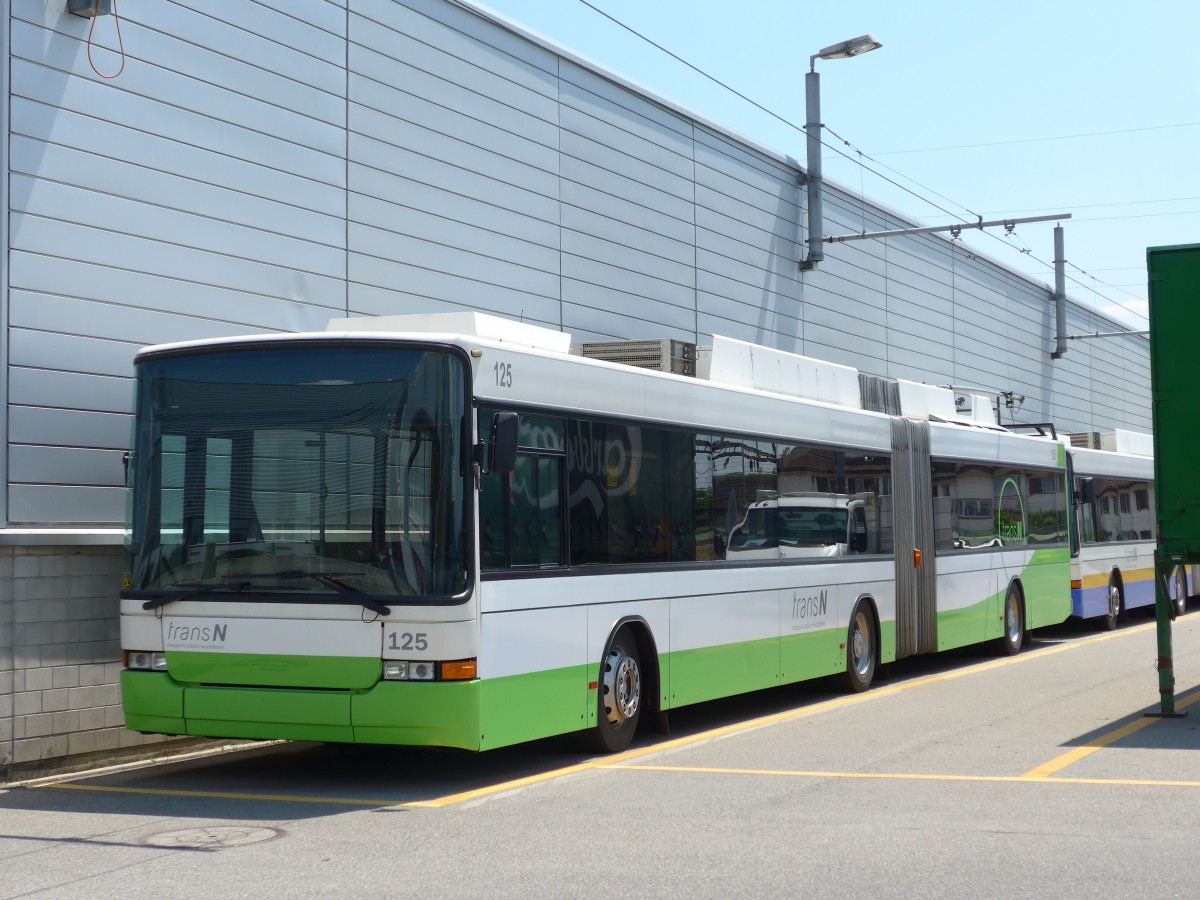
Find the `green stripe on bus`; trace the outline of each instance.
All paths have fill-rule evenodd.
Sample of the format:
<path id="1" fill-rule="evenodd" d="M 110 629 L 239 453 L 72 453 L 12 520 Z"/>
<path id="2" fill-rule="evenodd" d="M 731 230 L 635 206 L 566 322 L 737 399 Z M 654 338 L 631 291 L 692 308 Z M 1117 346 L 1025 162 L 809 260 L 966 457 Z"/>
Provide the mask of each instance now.
<path id="1" fill-rule="evenodd" d="M 597 678 L 599 672 L 591 666 L 574 666 L 557 669 L 480 681 L 480 749 L 488 749 L 584 729 L 595 724 L 596 692 L 588 689 L 589 683 Z"/>
<path id="2" fill-rule="evenodd" d="M 1021 585 L 1025 603 L 1026 628 L 1035 628 L 1064 621 L 1071 613 L 1070 592 L 1063 589 L 1070 579 L 1070 551 L 1062 547 L 1034 551 L 1028 564 L 1015 574 Z M 937 619 L 938 651 L 972 645 L 1001 637 L 1004 632 L 1004 607 L 1008 586 L 1006 581 L 997 593 L 965 607 L 939 612 Z"/>
<path id="3" fill-rule="evenodd" d="M 379 681 L 382 669 L 381 658 L 268 654 L 221 653 L 185 651 L 167 651 L 168 672 L 176 681 L 193 684 L 213 684 L 295 688 L 317 687 L 327 689 L 368 689 Z"/>

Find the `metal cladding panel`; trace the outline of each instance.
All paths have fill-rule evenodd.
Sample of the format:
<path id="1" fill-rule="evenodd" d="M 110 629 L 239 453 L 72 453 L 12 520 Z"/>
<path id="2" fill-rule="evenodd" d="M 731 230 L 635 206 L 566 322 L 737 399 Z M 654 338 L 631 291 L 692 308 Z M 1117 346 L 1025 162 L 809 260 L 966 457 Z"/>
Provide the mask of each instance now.
<path id="1" fill-rule="evenodd" d="M 615 125 L 628 134 L 643 140 L 651 161 L 668 170 L 674 169 L 681 174 L 687 174 L 679 161 L 669 159 L 667 154 L 671 151 L 685 159 L 691 159 L 694 126 L 692 121 L 650 98 L 634 92 L 601 74 L 564 58 L 559 65 L 560 82 L 559 91 L 564 114 L 571 110 L 587 113 L 589 117 Z"/>
<path id="2" fill-rule="evenodd" d="M 445 202 L 456 203 L 458 198 L 471 198 L 482 204 L 490 204 L 533 219 L 557 223 L 557 175 L 529 165 L 498 157 L 493 160 L 474 155 L 454 142 L 443 143 L 443 155 L 437 158 L 425 154 L 432 142 L 426 139 L 426 130 L 415 125 L 400 129 L 381 112 L 356 106 L 351 112 L 353 131 L 350 136 L 350 173 L 352 181 L 359 177 L 358 168 L 363 167 L 382 173 L 391 173 L 405 182 L 404 196 L 409 206 L 437 210 Z"/>
<path id="3" fill-rule="evenodd" d="M 11 366 L 40 367 L 50 360 L 58 360 L 60 366 L 84 373 L 114 376 L 132 376 L 132 359 L 139 348 L 138 343 L 103 340 L 76 334 L 62 334 L 9 327 L 9 362 Z"/>
<path id="4" fill-rule="evenodd" d="M 414 80 L 401 64 L 371 50 L 355 47 L 351 55 L 350 97 L 352 104 L 351 129 L 402 144 L 405 129 L 421 129 L 410 133 L 408 141 L 420 140 L 419 146 L 436 158 L 443 158 L 431 141 L 453 146 L 479 171 L 489 172 L 489 164 L 523 162 L 533 169 L 552 170 L 556 162 L 556 133 L 553 124 L 509 104 L 520 103 L 530 93 L 495 79 L 492 92 L 501 98 L 475 96 L 460 88 L 429 94 L 430 86 L 415 95 L 406 89 L 420 90 L 420 85 L 409 84 Z M 354 118 L 359 108 L 383 114 L 369 119 Z"/>
<path id="5" fill-rule="evenodd" d="M 260 4 L 230 4 L 228 10 L 190 0 L 153 6 L 122 23 L 129 63 L 117 79 L 98 78 L 83 50 L 90 23 L 37 0 L 13 0 L 10 7 L 8 151 L 7 348 L 9 523 L 22 524 L 116 523 L 123 519 L 123 470 L 112 462 L 128 444 L 133 353 L 144 343 L 270 330 L 298 330 L 345 309 L 345 130 L 344 11 L 320 2 L 303 20 Z M 102 72 L 115 57 L 107 50 L 96 61 Z"/>
<path id="6" fill-rule="evenodd" d="M 1150 427 L 1149 344 L 1136 338 L 1080 343 L 1051 365 L 1052 312 L 1047 290 L 934 235 L 830 245 L 818 270 L 800 273 L 807 199 L 799 163 L 749 142 L 465 0 L 305 0 L 301 7 L 188 0 L 148 5 L 123 23 L 131 63 L 117 80 L 97 77 L 84 51 L 89 22 L 43 0 L 13 0 L 9 5 L 7 221 L 13 447 L 87 447 L 90 431 L 69 438 L 52 417 L 30 416 L 29 411 L 111 413 L 134 346 L 146 343 L 247 332 L 320 330 L 331 316 L 474 309 L 572 330 L 577 340 L 668 336 L 701 344 L 716 332 L 874 372 L 1025 393 L 1024 419 L 1056 421 L 1060 428 Z M 905 220 L 827 182 L 826 234 L 904 227 Z M 1070 333 L 1115 330 L 1106 318 L 1071 304 Z M 42 493 L 37 516 L 57 522 L 51 504 L 69 494 Z"/>
<path id="7" fill-rule="evenodd" d="M 74 298 L 90 298 L 99 308 L 91 323 L 102 329 L 98 334 L 146 343 L 189 337 L 210 327 L 229 333 L 221 318 L 236 315 L 246 324 L 238 328 L 239 333 L 259 330 L 308 331 L 321 329 L 334 310 L 341 311 L 342 303 L 326 306 L 189 281 L 182 281 L 163 274 L 127 271 L 87 260 L 54 258 L 46 254 L 18 251 L 10 254 L 12 283 L 37 286 L 44 294 L 14 290 L 10 316 L 38 316 L 37 306 L 74 303 Z M 170 337 L 145 338 L 139 330 L 129 330 L 130 318 L 139 313 L 146 314 L 147 320 L 172 320 L 176 329 Z M 218 314 L 213 320 L 196 317 L 197 309 Z M 71 318 L 80 314 L 79 310 L 72 311 Z M 34 328 L 31 317 L 25 324 Z"/>
<path id="8" fill-rule="evenodd" d="M 612 294 L 614 302 L 620 302 L 626 297 L 632 297 L 638 305 L 637 310 L 613 310 L 623 314 L 632 314 L 650 321 L 657 321 L 655 310 L 660 305 L 665 304 L 694 310 L 695 290 L 691 284 L 681 284 L 672 280 L 679 268 L 659 265 L 648 271 L 630 270 L 620 264 L 625 261 L 618 255 L 602 259 L 592 255 L 568 255 L 564 253 L 562 264 L 562 275 L 564 282 L 571 279 L 598 287 L 605 294 Z M 575 301 L 577 296 L 567 290 L 570 285 L 563 283 L 563 301 Z"/>
<path id="9" fill-rule="evenodd" d="M 472 253 L 476 260 L 470 267 L 458 263 L 460 268 L 472 268 L 477 276 L 487 281 L 490 275 L 503 283 L 509 266 L 526 268 L 558 275 L 557 232 L 543 226 L 526 230 L 524 223 L 496 206 L 481 204 L 473 215 L 459 220 L 421 209 L 398 208 L 392 200 L 368 194 L 352 194 L 349 205 L 350 215 L 356 222 L 383 233 L 395 243 L 394 258 L 423 261 L 432 267 L 454 266 L 453 255 L 464 252 Z M 390 177 L 382 172 L 361 180 L 376 185 Z M 532 236 L 541 237 L 541 241 L 528 239 Z M 493 266 L 492 260 L 502 265 L 498 268 Z"/>
<path id="10" fill-rule="evenodd" d="M 112 164 L 112 160 L 99 159 L 85 148 L 129 142 L 147 159 L 171 159 L 171 173 L 205 172 L 204 184 L 216 188 L 219 196 L 225 191 L 234 191 L 252 210 L 257 198 L 303 210 L 308 210 L 340 219 L 344 211 L 344 198 L 340 191 L 313 190 L 290 170 L 258 165 L 247 165 L 244 159 L 182 142 L 183 130 L 176 136 L 157 128 L 154 134 L 128 132 L 136 126 L 136 109 L 131 109 L 128 123 L 117 119 L 124 98 L 113 100 L 118 107 L 104 119 L 95 118 L 85 112 L 51 105 L 53 98 L 26 99 L 13 97 L 13 119 L 20 122 L 22 135 L 47 153 L 54 152 L 50 146 L 70 138 L 73 153 L 88 152 L 89 163 L 101 166 Z M 288 221 L 292 229 L 304 228 L 309 219 L 293 212 Z M 153 170 L 142 167 L 149 177 L 157 177 Z M 228 210 L 237 215 L 242 210 Z"/>
<path id="11" fill-rule="evenodd" d="M 682 220 L 669 211 L 650 206 L 633 204 L 608 192 L 610 185 L 592 186 L 564 180 L 562 187 L 564 201 L 561 206 L 562 227 L 586 231 L 581 222 L 580 214 L 590 217 L 591 221 L 604 222 L 604 228 L 622 229 L 628 227 L 650 231 L 660 237 L 668 238 L 676 242 L 683 252 L 694 251 L 696 240 L 696 231 L 690 212 Z"/>
<path id="12" fill-rule="evenodd" d="M 516 65 L 533 77 L 538 77 L 538 70 L 553 81 L 557 75 L 559 60 L 557 53 L 504 27 L 499 27 L 488 18 L 474 13 L 467 4 L 442 0 L 405 0 L 403 12 L 394 12 L 388 8 L 398 4 L 395 0 L 343 0 L 343 4 L 378 19 L 384 16 L 418 14 L 428 20 L 427 27 L 438 28 L 435 44 L 506 77 L 513 77 L 501 67 L 511 64 Z M 409 30 L 413 25 L 407 23 L 402 30 Z"/>
<path id="13" fill-rule="evenodd" d="M 126 494 L 124 487 L 101 487 L 80 485 L 12 484 L 9 489 L 10 520 L 33 524 L 100 525 L 122 521 L 125 512 Z"/>
<path id="14" fill-rule="evenodd" d="M 199 320 L 194 316 L 144 307 L 78 299 L 67 294 L 36 294 L 22 290 L 13 292 L 10 309 L 10 327 L 52 333 L 60 329 L 63 322 L 72 322 L 74 333 L 82 340 L 96 339 L 137 345 L 168 342 L 183 339 L 229 336 L 229 324 L 217 321 Z M 221 305 L 219 293 L 208 291 L 208 308 L 219 309 Z M 273 331 L 278 329 L 243 327 L 238 333 L 251 333 Z M 77 273 L 81 277 L 86 277 L 90 270 Z M 123 375 L 132 373 L 121 370 L 113 373 Z M 276 315 L 270 321 L 279 322 Z M 42 337 L 62 337 L 50 334 Z M 277 311 L 283 304 L 275 304 Z M 329 314 L 321 313 L 322 319 Z"/>
<path id="15" fill-rule="evenodd" d="M 762 284 L 752 284 L 728 275 L 700 269 L 697 273 L 697 312 L 702 315 L 709 312 L 720 318 L 736 322 L 760 324 L 776 336 L 772 341 L 757 339 L 753 342 L 774 346 L 794 352 L 794 346 L 786 346 L 778 341 L 794 341 L 801 332 L 802 320 L 795 284 L 776 279 L 768 279 Z M 719 328 L 699 328 L 702 333 L 729 333 Z"/>
<path id="16" fill-rule="evenodd" d="M 704 254 L 700 268 L 735 277 L 750 283 L 763 283 L 764 277 L 785 288 L 790 296 L 797 296 L 799 282 L 792 249 L 799 239 L 799 230 L 795 223 L 779 221 L 774 231 L 758 229 L 738 219 L 702 206 L 696 206 L 696 252 Z M 705 195 L 708 200 L 715 196 L 710 193 Z"/>
<path id="17" fill-rule="evenodd" d="M 564 247 L 568 234 L 585 235 L 614 244 L 645 250 L 672 262 L 685 266 L 691 271 L 695 270 L 696 261 L 695 230 L 691 224 L 656 216 L 635 213 L 625 218 L 641 220 L 644 224 L 634 224 L 628 221 L 615 219 L 593 209 L 563 204 L 561 221 Z M 659 223 L 680 225 L 679 234 L 661 232 Z"/>
<path id="18" fill-rule="evenodd" d="M 114 486 L 123 480 L 124 466 L 124 451 L 87 448 L 71 448 L 19 445 L 11 448 L 9 459 L 10 478 L 13 484 Z"/>
<path id="19" fill-rule="evenodd" d="M 33 406 L 51 408 L 71 408 L 82 407 L 100 412 L 129 413 L 134 384 L 130 378 L 104 376 L 35 368 L 14 367 L 10 369 L 9 402 L 14 405 Z M 15 480 L 24 480 L 16 477 L 10 465 L 10 476 Z"/>
<path id="20" fill-rule="evenodd" d="M 641 248 L 587 234 L 564 230 L 562 237 L 562 252 L 565 258 L 572 256 L 599 261 L 628 271 L 644 273 L 682 287 L 694 290 L 696 273 L 694 265 L 679 262 L 664 255 L 671 248 L 659 246 L 664 243 L 661 239 L 649 239 Z M 694 294 L 689 293 L 686 305 L 692 307 Z"/>
<path id="21" fill-rule="evenodd" d="M 524 282 L 500 285 L 469 277 L 472 273 L 443 272 L 408 263 L 379 257 L 365 251 L 351 255 L 349 271 L 351 314 L 387 315 L 439 311 L 447 306 L 459 309 L 484 310 L 520 319 L 557 324 L 560 304 L 556 295 L 539 295 L 538 291 L 545 290 L 546 276 L 527 269 L 522 272 L 530 277 Z M 358 237 L 362 226 L 350 226 L 351 242 L 365 247 L 368 243 Z M 370 236 L 372 241 L 384 246 L 387 240 L 386 233 L 378 232 Z"/>
<path id="22" fill-rule="evenodd" d="M 630 180 L 658 188 L 686 200 L 691 200 L 694 165 L 690 155 L 692 145 L 672 130 L 637 128 L 644 124 L 636 113 L 621 106 L 606 105 L 583 90 L 575 88 L 574 95 L 565 93 L 561 109 L 562 153 L 607 169 Z"/>
<path id="23" fill-rule="evenodd" d="M 1200 326 L 1200 244 L 1148 249 L 1147 258 L 1149 281 L 1150 326 L 1158 538 L 1162 555 L 1183 555 L 1187 562 L 1200 562 L 1200 480 L 1196 476 L 1196 449 L 1200 444 L 1200 403 L 1192 371 L 1195 333 Z"/>
<path id="24" fill-rule="evenodd" d="M 446 13 L 443 3 L 398 3 L 393 0 L 363 0 L 352 4 L 350 38 L 360 48 L 376 51 L 402 80 L 388 78 L 384 83 L 400 83 L 412 95 L 444 98 L 469 104 L 463 111 L 492 112 L 485 104 L 500 101 L 549 123 L 556 119 L 557 84 L 543 66 L 553 61 L 530 61 L 528 51 L 519 55 L 502 52 L 480 53 L 480 40 L 462 30 L 479 21 L 460 14 L 453 24 L 438 19 L 437 12 Z M 488 43 L 499 35 L 476 32 Z"/>
<path id="25" fill-rule="evenodd" d="M 131 425 L 131 414 L 118 414 L 79 410 L 52 409 L 9 405 L 9 437 L 12 444 L 111 449 L 127 449 Z"/>
<path id="26" fill-rule="evenodd" d="M 664 333 L 674 334 L 689 333 L 694 323 L 695 313 L 691 306 L 659 303 L 648 309 L 644 296 L 635 292 L 618 290 L 586 280 L 564 278 L 563 291 L 564 295 L 562 327 L 571 332 L 581 329 L 622 339 L 643 339 Z M 621 333 L 615 336 L 610 332 L 618 328 Z M 579 335 L 575 335 L 577 340 L 586 340 Z"/>

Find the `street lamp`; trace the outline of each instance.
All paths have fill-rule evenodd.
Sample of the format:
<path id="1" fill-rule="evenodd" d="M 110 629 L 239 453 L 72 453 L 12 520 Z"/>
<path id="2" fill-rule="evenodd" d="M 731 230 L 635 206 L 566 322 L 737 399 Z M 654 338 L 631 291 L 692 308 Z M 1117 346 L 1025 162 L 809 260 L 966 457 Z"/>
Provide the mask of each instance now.
<path id="1" fill-rule="evenodd" d="M 806 98 L 807 172 L 808 194 L 808 257 L 799 264 L 803 270 L 812 270 L 824 258 L 823 247 L 823 228 L 821 154 L 820 81 L 815 66 L 816 59 L 832 60 L 854 57 L 882 47 L 882 43 L 873 36 L 868 34 L 826 47 L 810 57 L 810 71 L 805 75 Z"/>

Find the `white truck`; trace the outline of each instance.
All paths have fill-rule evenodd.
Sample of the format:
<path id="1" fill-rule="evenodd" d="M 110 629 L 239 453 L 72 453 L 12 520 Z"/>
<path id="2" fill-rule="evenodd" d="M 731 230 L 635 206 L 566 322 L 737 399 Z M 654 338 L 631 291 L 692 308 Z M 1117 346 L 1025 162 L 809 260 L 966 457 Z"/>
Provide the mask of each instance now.
<path id="1" fill-rule="evenodd" d="M 831 557 L 878 552 L 879 529 L 870 527 L 869 518 L 876 507 L 874 494 L 849 495 L 814 492 L 783 493 L 754 502 L 748 507 L 745 517 L 730 532 L 726 549 L 726 558 L 739 560 Z"/>

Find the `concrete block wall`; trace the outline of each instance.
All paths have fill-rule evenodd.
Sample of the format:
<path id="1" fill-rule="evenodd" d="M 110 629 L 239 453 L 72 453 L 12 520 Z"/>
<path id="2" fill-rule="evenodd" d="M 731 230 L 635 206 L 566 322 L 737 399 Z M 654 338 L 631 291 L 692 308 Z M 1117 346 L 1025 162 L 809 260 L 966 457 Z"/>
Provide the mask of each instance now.
<path id="1" fill-rule="evenodd" d="M 125 730 L 119 695 L 120 649 L 118 627 L 118 596 L 122 567 L 122 548 L 107 546 L 0 546 L 0 774 L 67 757 L 92 757 L 162 741 L 160 737 L 144 736 Z"/>

